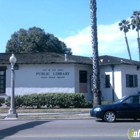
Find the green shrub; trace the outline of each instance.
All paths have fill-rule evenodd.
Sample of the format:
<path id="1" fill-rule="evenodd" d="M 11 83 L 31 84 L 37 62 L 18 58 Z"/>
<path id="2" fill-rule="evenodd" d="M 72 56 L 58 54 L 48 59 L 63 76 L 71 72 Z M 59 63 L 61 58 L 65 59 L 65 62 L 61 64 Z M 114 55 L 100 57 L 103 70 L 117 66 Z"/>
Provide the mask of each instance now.
<path id="1" fill-rule="evenodd" d="M 34 107 L 32 106 L 34 106 L 38 108 L 41 108 L 41 104 L 42 102 L 41 97 L 41 93 L 40 95 L 36 94 L 33 94 L 29 95 L 30 106 Z"/>
<path id="2" fill-rule="evenodd" d="M 30 95 L 23 95 L 22 100 L 23 98 L 23 106 L 27 107 L 31 106 Z"/>
<path id="3" fill-rule="evenodd" d="M 84 106 L 85 104 L 85 98 L 83 94 L 77 94 L 79 93 L 73 95 L 73 104 L 75 108 L 80 108 Z"/>
<path id="4" fill-rule="evenodd" d="M 84 108 L 92 108 L 93 106 L 93 102 L 91 101 L 86 101 Z"/>
<path id="5" fill-rule="evenodd" d="M 0 98 L 0 106 L 3 106 L 1 105 L 5 103 L 5 98 Z"/>
<path id="6" fill-rule="evenodd" d="M 15 107 L 18 108 L 22 106 L 23 104 L 23 100 L 21 95 L 16 95 L 14 99 L 15 99 Z M 9 95 L 5 102 L 6 105 L 9 106 L 10 106 L 11 102 L 11 97 Z"/>
<path id="7" fill-rule="evenodd" d="M 56 96 L 56 105 L 60 107 L 61 108 L 67 108 L 71 107 L 72 103 L 71 98 L 72 94 L 66 93 L 61 93 L 63 94 L 58 94 L 54 95 Z"/>
<path id="8" fill-rule="evenodd" d="M 10 96 L 8 96 L 8 97 L 5 101 L 5 103 L 9 108 L 10 104 Z"/>
<path id="9" fill-rule="evenodd" d="M 92 103 L 88 102 L 85 101 L 85 98 L 83 94 L 79 93 L 51 93 L 39 94 L 33 93 L 35 94 L 31 94 L 19 96 L 15 96 L 15 107 L 17 108 L 22 106 L 24 107 L 28 107 L 39 108 L 43 107 L 52 108 L 56 107 L 63 108 L 69 108 L 71 107 L 78 108 L 91 107 L 92 105 Z M 9 96 L 6 100 L 6 105 L 9 106 L 10 106 L 10 98 Z"/>

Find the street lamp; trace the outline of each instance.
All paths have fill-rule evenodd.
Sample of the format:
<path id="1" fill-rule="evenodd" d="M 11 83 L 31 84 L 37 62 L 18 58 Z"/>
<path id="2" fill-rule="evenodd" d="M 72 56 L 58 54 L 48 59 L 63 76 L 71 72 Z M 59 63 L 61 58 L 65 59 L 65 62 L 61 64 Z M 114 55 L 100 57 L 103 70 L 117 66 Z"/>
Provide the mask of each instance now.
<path id="1" fill-rule="evenodd" d="M 9 60 L 11 64 L 11 92 L 12 90 L 11 99 L 11 103 L 9 111 L 9 115 L 8 113 L 7 118 L 9 118 L 16 119 L 17 117 L 17 115 L 15 107 L 15 100 L 14 95 L 15 89 L 14 84 L 15 80 L 14 73 L 14 66 L 16 62 L 16 58 L 14 54 L 12 54 L 10 58 L 9 59 Z"/>

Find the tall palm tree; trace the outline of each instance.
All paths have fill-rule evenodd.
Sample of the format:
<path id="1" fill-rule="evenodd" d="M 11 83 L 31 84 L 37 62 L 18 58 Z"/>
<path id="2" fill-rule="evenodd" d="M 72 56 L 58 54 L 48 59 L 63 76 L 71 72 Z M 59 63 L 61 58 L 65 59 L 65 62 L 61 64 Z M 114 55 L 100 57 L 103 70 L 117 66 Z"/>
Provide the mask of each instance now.
<path id="1" fill-rule="evenodd" d="M 131 23 L 132 29 L 136 29 L 137 33 L 137 37 L 139 38 L 137 38 L 138 44 L 139 58 L 139 62 L 140 60 L 140 39 L 139 35 L 140 25 L 140 11 L 134 11 L 132 16 L 131 17 Z"/>
<path id="2" fill-rule="evenodd" d="M 97 9 L 96 4 L 96 0 L 90 0 L 90 8 L 91 24 L 92 44 L 92 49 L 93 57 L 92 55 L 93 67 L 93 106 L 95 106 L 101 104 L 101 97 L 100 82 L 100 74 L 99 63 L 98 48 L 98 44 L 97 29 L 97 20 L 96 13 Z"/>
<path id="3" fill-rule="evenodd" d="M 132 60 L 131 57 L 131 55 L 128 42 L 126 34 L 129 30 L 130 28 L 130 24 L 128 20 L 121 20 L 123 21 L 119 23 L 120 29 L 120 30 L 124 32 L 126 44 L 127 45 L 127 49 L 130 60 Z"/>

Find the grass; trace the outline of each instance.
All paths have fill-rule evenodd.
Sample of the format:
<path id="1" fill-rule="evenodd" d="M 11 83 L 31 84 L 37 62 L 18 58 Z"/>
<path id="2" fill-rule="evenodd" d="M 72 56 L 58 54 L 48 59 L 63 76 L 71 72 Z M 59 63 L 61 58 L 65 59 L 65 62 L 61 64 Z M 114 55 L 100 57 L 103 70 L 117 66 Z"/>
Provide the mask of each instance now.
<path id="1" fill-rule="evenodd" d="M 85 112 L 89 112 L 90 108 L 68 108 L 64 109 L 66 108 L 62 109 L 49 109 L 51 108 L 47 109 L 48 108 L 40 109 L 26 108 L 25 109 L 23 108 L 20 108 L 16 109 L 17 113 L 56 113 L 71 112 L 78 112 L 82 113 Z M 10 108 L 0 108 L 0 113 L 7 113 L 9 109 Z"/>
<path id="2" fill-rule="evenodd" d="M 90 116 L 91 115 L 87 116 L 81 116 L 83 115 L 79 116 L 68 115 L 56 116 L 51 115 L 47 116 L 48 115 L 44 116 L 46 115 L 41 116 L 40 115 L 36 116 L 19 116 L 18 119 L 22 120 L 22 119 L 26 120 L 24 119 L 29 120 L 36 120 L 49 119 L 78 119 L 79 118 L 80 119 L 89 118 Z"/>
<path id="3" fill-rule="evenodd" d="M 0 119 L 4 119 L 5 117 L 4 116 L 0 116 Z"/>
<path id="4" fill-rule="evenodd" d="M 88 108 L 71 108 L 55 109 L 46 109 L 48 108 L 41 109 L 25 108 L 26 109 L 22 108 L 20 108 L 16 109 L 16 112 L 19 113 L 60 113 L 60 115 L 51 115 L 53 114 L 47 115 L 43 115 L 39 114 L 35 115 L 29 114 L 31 115 L 22 115 L 18 116 L 18 119 L 23 120 L 21 119 L 28 120 L 33 120 L 48 119 L 71 119 L 82 118 L 80 119 L 84 118 L 88 118 L 90 116 L 86 115 L 86 117 L 84 114 L 82 115 L 76 115 L 73 113 L 82 113 L 80 114 L 85 113 L 89 113 L 90 109 Z M 0 108 L 0 114 L 6 113 L 7 114 L 9 110 L 9 108 Z M 5 118 L 4 116 L 0 116 L 0 119 L 4 119 Z"/>

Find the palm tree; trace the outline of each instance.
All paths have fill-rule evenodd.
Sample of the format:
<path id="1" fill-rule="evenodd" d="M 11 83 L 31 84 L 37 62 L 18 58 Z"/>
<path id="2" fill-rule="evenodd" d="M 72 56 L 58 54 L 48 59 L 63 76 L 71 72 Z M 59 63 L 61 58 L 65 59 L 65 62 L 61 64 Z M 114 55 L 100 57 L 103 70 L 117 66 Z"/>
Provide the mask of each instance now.
<path id="1" fill-rule="evenodd" d="M 120 29 L 120 30 L 124 32 L 126 44 L 127 45 L 127 49 L 130 60 L 132 60 L 131 57 L 131 55 L 128 42 L 126 34 L 129 30 L 130 29 L 130 25 L 128 20 L 121 20 L 123 21 L 119 23 Z"/>
<path id="2" fill-rule="evenodd" d="M 134 11 L 133 14 L 133 16 L 131 16 L 131 23 L 132 29 L 136 29 L 138 38 L 137 37 L 138 44 L 139 58 L 139 62 L 140 60 L 140 39 L 139 35 L 140 25 L 140 11 Z"/>
<path id="3" fill-rule="evenodd" d="M 99 62 L 98 49 L 98 45 L 97 30 L 97 20 L 96 13 L 97 9 L 96 4 L 96 0 L 90 0 L 90 10 L 91 22 L 91 26 L 92 42 L 92 51 L 93 55 L 92 59 L 93 63 L 93 106 L 100 105 L 101 103 L 101 97 L 100 82 L 100 75 Z"/>

